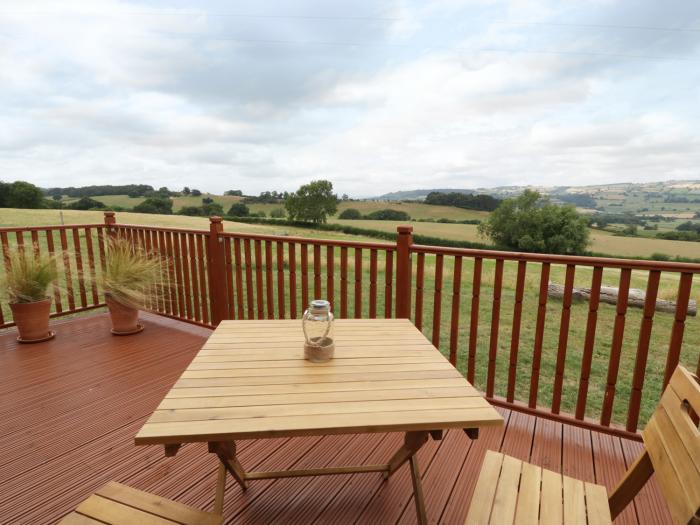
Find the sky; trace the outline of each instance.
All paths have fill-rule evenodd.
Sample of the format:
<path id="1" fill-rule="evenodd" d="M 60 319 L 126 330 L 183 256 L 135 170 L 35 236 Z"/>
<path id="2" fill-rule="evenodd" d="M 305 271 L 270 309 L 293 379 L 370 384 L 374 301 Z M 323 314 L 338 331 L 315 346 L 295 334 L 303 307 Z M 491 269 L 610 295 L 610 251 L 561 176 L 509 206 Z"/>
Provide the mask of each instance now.
<path id="1" fill-rule="evenodd" d="M 265 190 L 290 191 L 314 179 L 331 179 L 337 192 L 359 197 L 419 188 L 467 188 L 509 185 L 576 185 L 700 178 L 700 2 L 688 0 L 585 1 L 407 0 L 302 0 L 126 2 L 113 0 L 0 1 L 0 180 L 28 180 L 42 187 L 140 183 L 177 190 L 186 185 L 214 193 L 236 188 L 253 195 Z"/>

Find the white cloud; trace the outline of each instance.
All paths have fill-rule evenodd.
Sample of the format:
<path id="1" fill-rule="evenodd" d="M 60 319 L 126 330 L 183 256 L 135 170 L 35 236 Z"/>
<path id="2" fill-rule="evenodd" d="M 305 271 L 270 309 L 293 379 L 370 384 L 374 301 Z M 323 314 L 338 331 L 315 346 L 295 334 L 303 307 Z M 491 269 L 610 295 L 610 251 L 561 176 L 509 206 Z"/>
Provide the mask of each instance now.
<path id="1" fill-rule="evenodd" d="M 265 0 L 248 13 L 210 2 L 186 10 L 162 3 L 139 4 L 113 0 L 61 3 L 32 2 L 14 10 L 0 8 L 0 171 L 2 179 L 24 178 L 45 186 L 135 181 L 161 186 L 196 185 L 215 192 L 239 186 L 247 191 L 294 189 L 299 183 L 321 177 L 331 178 L 341 193 L 370 195 L 402 188 L 440 186 L 467 187 L 509 184 L 583 183 L 698 177 L 700 124 L 693 116 L 700 98 L 699 33 L 603 28 L 611 26 L 700 26 L 700 7 L 681 2 L 566 4 L 543 0 L 513 2 L 446 0 L 419 4 L 408 0 L 364 1 L 353 5 L 307 0 L 287 5 L 281 0 Z M 635 59 L 628 56 L 672 56 L 674 60 Z"/>

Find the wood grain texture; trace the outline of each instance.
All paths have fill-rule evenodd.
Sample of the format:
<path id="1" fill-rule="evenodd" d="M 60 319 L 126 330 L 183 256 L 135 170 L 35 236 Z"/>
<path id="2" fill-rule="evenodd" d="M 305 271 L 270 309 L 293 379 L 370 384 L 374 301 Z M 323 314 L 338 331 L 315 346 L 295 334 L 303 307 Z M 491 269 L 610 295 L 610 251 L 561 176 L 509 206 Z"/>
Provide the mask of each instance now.
<path id="1" fill-rule="evenodd" d="M 428 430 L 447 428 L 469 428 L 502 424 L 502 418 L 425 338 L 407 319 L 359 320 L 336 320 L 335 336 L 338 357 L 326 363 L 312 363 L 301 358 L 303 338 L 300 321 L 290 320 L 260 321 L 222 321 L 202 349 L 136 437 L 137 444 L 171 443 L 177 441 L 227 441 L 241 438 L 361 432 Z M 451 380 L 448 388 L 413 389 L 407 386 L 418 380 L 428 380 L 434 377 Z M 200 394 L 188 401 L 181 400 L 181 390 L 201 389 Z M 362 390 L 347 389 L 346 383 L 363 383 Z M 285 396 L 284 386 L 304 397 Z M 320 385 L 325 385 L 323 393 L 312 394 Z M 371 352 L 357 354 L 364 347 L 374 348 Z M 256 386 L 255 396 L 250 396 L 250 386 Z M 387 383 L 396 383 L 394 388 L 387 388 Z M 262 350 L 265 359 L 257 359 Z"/>

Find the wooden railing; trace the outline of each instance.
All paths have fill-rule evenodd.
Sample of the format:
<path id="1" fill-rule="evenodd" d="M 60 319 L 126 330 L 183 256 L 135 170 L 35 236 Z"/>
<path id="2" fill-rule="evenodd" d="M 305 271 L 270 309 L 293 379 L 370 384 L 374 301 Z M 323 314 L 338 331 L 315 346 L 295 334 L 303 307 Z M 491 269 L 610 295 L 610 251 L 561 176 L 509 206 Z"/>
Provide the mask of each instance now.
<path id="1" fill-rule="evenodd" d="M 326 297 L 339 318 L 408 317 L 491 402 L 568 423 L 636 438 L 637 428 L 646 421 L 677 363 L 700 369 L 700 326 L 696 317 L 686 322 L 694 277 L 700 277 L 700 264 L 532 254 L 413 245 L 411 227 L 399 227 L 395 244 L 225 232 L 220 218 L 212 218 L 208 231 L 117 224 L 113 213 L 107 212 L 104 225 L 1 229 L 0 234 L 5 255 L 12 244 L 32 244 L 63 255 L 66 290 L 55 297 L 55 316 L 101 306 L 96 277 L 104 264 L 105 235 L 122 235 L 158 256 L 162 263 L 162 293 L 148 306 L 156 313 L 206 326 L 215 326 L 223 319 L 299 318 L 311 298 Z M 642 310 L 628 307 L 629 288 L 646 289 L 646 300 Z M 619 288 L 617 305 L 601 304 L 599 291 L 604 284 Z M 676 300 L 675 313 L 657 312 L 656 301 L 661 298 Z M 549 282 L 563 283 L 563 299 L 549 298 Z M 589 301 L 575 301 L 574 287 L 591 287 Z M 11 320 L 3 316 L 1 326 L 11 326 Z M 56 231 L 59 244 L 51 240 Z"/>

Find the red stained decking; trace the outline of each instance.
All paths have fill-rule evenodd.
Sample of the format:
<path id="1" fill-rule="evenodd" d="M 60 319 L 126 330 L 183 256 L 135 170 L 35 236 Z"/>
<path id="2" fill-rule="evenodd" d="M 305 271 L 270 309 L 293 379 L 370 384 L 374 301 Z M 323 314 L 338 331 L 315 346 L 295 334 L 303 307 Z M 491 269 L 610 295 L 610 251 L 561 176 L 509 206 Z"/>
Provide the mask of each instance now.
<path id="1" fill-rule="evenodd" d="M 208 330 L 159 317 L 146 316 L 144 333 L 128 337 L 111 336 L 107 316 L 101 314 L 56 323 L 57 339 L 38 345 L 16 345 L 13 331 L 0 337 L 0 523 L 51 523 L 62 517 L 99 486 L 112 479 L 205 509 L 212 509 L 216 476 L 216 460 L 202 445 L 187 445 L 173 458 L 165 458 L 161 447 L 134 447 L 132 438 L 206 339 Z M 430 522 L 463 523 L 485 449 L 492 448 L 576 477 L 612 486 L 640 450 L 641 444 L 502 409 L 507 424 L 503 428 L 483 430 L 480 439 L 472 442 L 461 432 L 447 432 L 442 441 L 431 441 L 418 453 Z M 409 467 L 405 466 L 386 483 L 378 473 L 309 478 L 254 481 L 244 494 L 230 478 L 225 507 L 227 523 L 415 523 Z M 250 469 L 264 470 L 382 462 L 399 445 L 400 435 L 380 434 L 246 441 L 239 444 L 241 461 Z M 621 523 L 664 523 L 670 520 L 653 479 L 616 522 Z"/>

